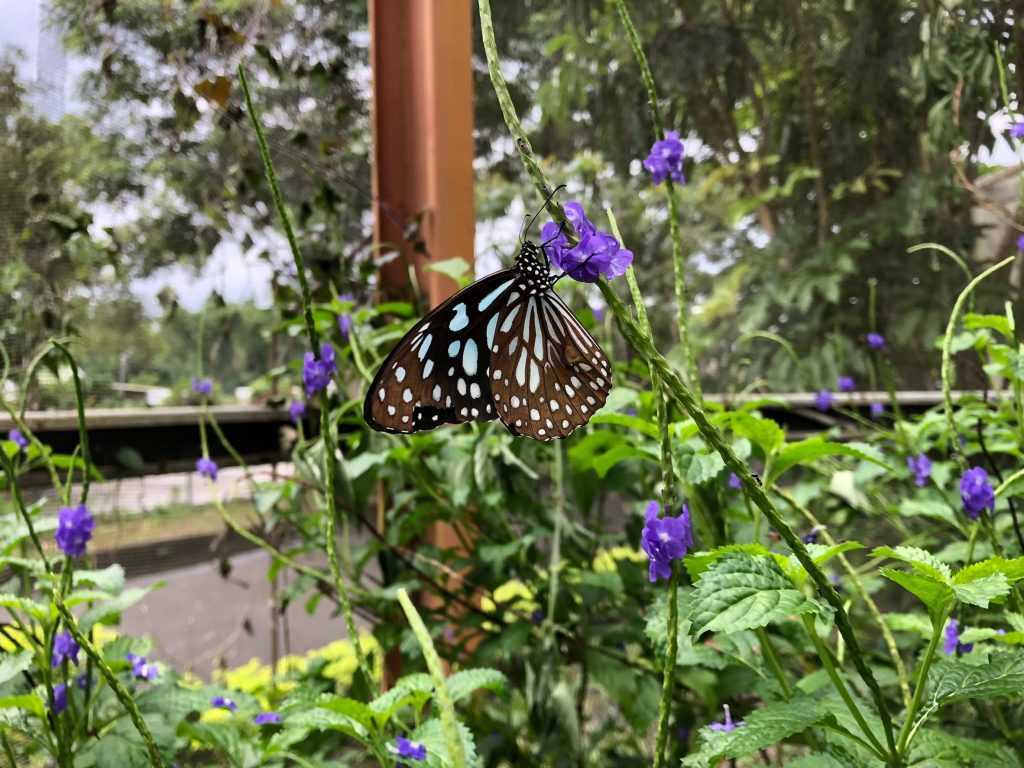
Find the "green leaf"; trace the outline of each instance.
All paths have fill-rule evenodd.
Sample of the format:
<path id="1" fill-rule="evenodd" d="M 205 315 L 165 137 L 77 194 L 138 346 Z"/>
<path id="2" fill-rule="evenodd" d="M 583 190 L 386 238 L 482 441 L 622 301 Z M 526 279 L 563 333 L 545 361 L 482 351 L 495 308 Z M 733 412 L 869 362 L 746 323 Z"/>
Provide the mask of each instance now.
<path id="1" fill-rule="evenodd" d="M 420 764 L 427 768 L 446 768 L 452 764 L 448 751 L 446 737 L 440 719 L 434 718 L 421 724 L 413 733 L 410 738 L 414 741 L 424 744 L 427 750 L 427 758 L 425 762 Z M 477 752 L 473 734 L 462 722 L 458 720 L 457 725 L 468 767 L 474 768 L 480 764 Z"/>
<path id="2" fill-rule="evenodd" d="M 822 565 L 838 555 L 848 551 L 862 549 L 864 545 L 854 541 L 848 541 L 830 546 L 818 544 L 808 544 L 807 548 L 815 565 Z M 803 586 L 809 576 L 806 570 L 795 555 L 790 555 L 787 559 L 784 569 L 786 574 L 799 586 Z"/>
<path id="3" fill-rule="evenodd" d="M 989 576 L 984 576 L 962 584 L 953 583 L 953 591 L 959 601 L 984 608 L 988 608 L 990 602 L 1005 597 L 1010 591 L 1010 584 L 1005 575 L 1000 572 Z"/>
<path id="4" fill-rule="evenodd" d="M 939 622 L 954 599 L 953 589 L 944 583 L 924 574 L 904 571 L 883 567 L 880 571 L 881 575 L 899 585 L 919 599 L 927 608 L 934 627 Z"/>
<path id="5" fill-rule="evenodd" d="M 984 328 L 995 330 L 1005 338 L 1011 340 L 1015 337 L 1007 317 L 1003 315 L 967 313 L 963 319 L 963 325 L 968 330 L 976 330 Z"/>
<path id="6" fill-rule="evenodd" d="M 1016 652 L 992 653 L 987 664 L 977 665 L 959 658 L 939 659 L 933 665 L 928 678 L 927 690 L 930 706 L 937 708 L 958 701 L 973 699 L 990 700 L 1009 697 L 1019 698 L 1024 690 L 1024 653 Z"/>
<path id="7" fill-rule="evenodd" d="M 447 259 L 433 262 L 427 265 L 425 269 L 445 275 L 453 279 L 460 287 L 468 283 L 470 279 L 468 273 L 470 269 L 470 264 L 463 258 L 455 257 Z"/>
<path id="8" fill-rule="evenodd" d="M 766 485 L 770 486 L 789 469 L 797 465 L 807 464 L 826 456 L 848 456 L 871 462 L 887 469 L 891 469 L 876 448 L 860 443 L 839 443 L 826 440 L 820 437 L 813 437 L 802 441 L 788 444 L 781 450 L 771 466 L 771 470 L 766 480 Z"/>
<path id="9" fill-rule="evenodd" d="M 0 710 L 5 709 L 17 709 L 43 718 L 45 711 L 45 705 L 42 699 L 36 694 L 26 694 L 22 695 L 4 696 L 0 697 Z"/>
<path id="10" fill-rule="evenodd" d="M 50 609 L 48 605 L 27 598 L 12 594 L 6 593 L 0 593 L 0 607 L 24 612 L 41 621 L 47 619 L 50 615 Z"/>
<path id="11" fill-rule="evenodd" d="M 655 423 L 639 417 L 621 413 L 607 411 L 603 409 L 591 419 L 590 424 L 607 424 L 621 426 L 638 432 L 654 439 L 658 439 L 658 428 Z"/>
<path id="12" fill-rule="evenodd" d="M 125 579 L 124 568 L 118 564 L 113 564 L 102 570 L 76 570 L 73 575 L 73 585 L 77 587 L 88 584 L 106 592 L 114 594 L 120 593 L 124 589 Z"/>
<path id="13" fill-rule="evenodd" d="M 769 549 L 758 543 L 745 543 L 741 544 L 732 544 L 721 546 L 709 551 L 702 551 L 687 555 L 684 559 L 684 565 L 690 577 L 691 581 L 695 582 L 711 565 L 729 554 L 740 553 L 755 556 L 769 555 Z"/>
<path id="14" fill-rule="evenodd" d="M 382 726 L 386 724 L 393 715 L 406 706 L 412 706 L 417 709 L 421 708 L 431 697 L 433 690 L 433 682 L 431 677 L 423 672 L 401 677 L 390 690 L 370 702 L 369 707 L 374 713 L 377 723 Z"/>
<path id="15" fill-rule="evenodd" d="M 486 668 L 479 668 L 460 671 L 447 678 L 446 683 L 450 697 L 454 701 L 458 701 L 469 696 L 477 690 L 484 689 L 495 691 L 503 689 L 507 682 L 506 676 L 498 670 Z"/>
<path id="16" fill-rule="evenodd" d="M 725 466 L 723 459 L 717 452 L 705 453 L 694 453 L 686 472 L 686 481 L 693 485 L 700 485 L 714 479 Z"/>
<path id="17" fill-rule="evenodd" d="M 924 768 L 1004 768 L 1020 764 L 1013 751 L 1006 745 L 996 742 L 970 738 L 935 729 L 924 728 L 920 731 L 912 743 L 909 755 L 909 766 Z"/>
<path id="18" fill-rule="evenodd" d="M 81 618 L 79 622 L 83 632 L 88 632 L 96 623 L 109 623 L 118 619 L 125 610 L 143 599 L 159 583 L 145 587 L 132 587 L 122 592 L 116 597 L 98 604 L 89 609 Z"/>
<path id="19" fill-rule="evenodd" d="M 770 704 L 743 717 L 744 724 L 731 732 L 715 732 L 707 728 L 701 729 L 702 742 L 699 751 L 684 758 L 681 765 L 702 767 L 714 765 L 717 760 L 743 757 L 775 744 L 793 735 L 799 733 L 831 716 L 817 697 L 801 697 L 788 702 Z"/>
<path id="20" fill-rule="evenodd" d="M 730 553 L 710 566 L 694 587 L 691 603 L 687 607 L 687 617 L 692 623 L 692 634 L 696 638 L 708 631 L 735 631 L 762 627 L 774 621 L 781 621 L 795 614 L 812 613 L 818 611 L 818 606 L 797 589 L 772 558 Z"/>
<path id="21" fill-rule="evenodd" d="M 746 438 L 760 447 L 765 456 L 775 453 L 783 444 L 785 440 L 785 433 L 777 423 L 770 419 L 759 417 L 747 412 L 739 412 L 732 415 L 731 426 L 732 430 L 737 436 Z"/>
<path id="22" fill-rule="evenodd" d="M 952 576 L 949 566 L 939 560 L 933 555 L 924 550 L 915 547 L 899 546 L 893 548 L 886 546 L 876 548 L 872 552 L 872 557 L 895 559 L 911 565 L 914 570 L 935 580 L 948 584 Z"/>
<path id="23" fill-rule="evenodd" d="M 7 682 L 21 673 L 32 665 L 34 654 L 30 649 L 16 653 L 6 653 L 0 656 L 0 685 Z"/>
<path id="24" fill-rule="evenodd" d="M 963 569 L 956 574 L 953 579 L 953 584 L 961 584 L 968 583 L 977 579 L 997 574 L 1005 576 L 1008 581 L 1012 583 L 1024 578 L 1024 557 L 1008 559 L 996 556 L 973 564 Z"/>

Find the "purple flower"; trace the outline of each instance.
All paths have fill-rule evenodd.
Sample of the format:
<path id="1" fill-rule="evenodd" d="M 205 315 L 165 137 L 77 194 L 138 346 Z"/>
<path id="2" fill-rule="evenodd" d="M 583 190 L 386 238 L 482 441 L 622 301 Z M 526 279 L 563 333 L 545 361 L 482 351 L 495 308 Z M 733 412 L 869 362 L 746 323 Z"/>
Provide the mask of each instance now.
<path id="1" fill-rule="evenodd" d="M 974 467 L 966 471 L 963 475 L 960 482 L 960 494 L 965 512 L 971 518 L 977 520 L 985 509 L 994 510 L 995 502 L 994 490 L 988 479 L 987 471 L 980 467 Z"/>
<path id="2" fill-rule="evenodd" d="M 337 320 L 339 331 L 343 339 L 348 341 L 353 324 L 352 316 L 348 312 L 344 312 L 339 315 Z M 355 300 L 351 293 L 345 293 L 338 297 L 342 301 L 351 302 Z"/>
<path id="3" fill-rule="evenodd" d="M 730 473 L 727 483 L 731 489 L 738 490 L 742 488 L 742 483 L 739 478 L 735 473 Z"/>
<path id="4" fill-rule="evenodd" d="M 851 376 L 842 375 L 837 378 L 837 389 L 841 392 L 853 392 L 856 388 L 854 380 Z"/>
<path id="5" fill-rule="evenodd" d="M 733 722 L 729 705 L 723 705 L 724 715 L 724 720 L 721 722 L 714 722 L 709 725 L 710 729 L 717 732 L 730 732 L 745 725 L 744 720 Z"/>
<path id="6" fill-rule="evenodd" d="M 664 139 L 655 142 L 652 146 L 648 156 L 643 162 L 643 166 L 651 173 L 653 185 L 660 185 L 667 177 L 678 183 L 685 183 L 685 177 L 683 171 L 683 160 L 685 153 L 685 148 L 676 131 L 668 131 Z"/>
<path id="7" fill-rule="evenodd" d="M 326 389 L 336 370 L 335 351 L 329 343 L 324 342 L 321 346 L 319 358 L 311 352 L 307 352 L 304 357 L 303 372 L 303 380 L 307 398 Z"/>
<path id="8" fill-rule="evenodd" d="M 29 441 L 20 430 L 16 428 L 12 428 L 7 435 L 8 439 L 16 444 L 20 450 L 24 450 L 29 445 Z"/>
<path id="9" fill-rule="evenodd" d="M 1010 126 L 1009 131 L 1010 137 L 1020 139 L 1024 138 L 1024 122 L 1018 122 Z"/>
<path id="10" fill-rule="evenodd" d="M 819 527 L 815 527 L 808 533 L 801 536 L 801 541 L 805 544 L 812 544 L 816 543 L 819 535 L 820 529 Z"/>
<path id="11" fill-rule="evenodd" d="M 874 350 L 882 350 L 886 345 L 886 340 L 884 336 L 876 332 L 871 332 L 866 335 L 867 346 Z"/>
<path id="12" fill-rule="evenodd" d="M 53 651 L 51 661 L 51 666 L 55 668 L 59 666 L 64 660 L 68 660 L 73 664 L 77 664 L 78 660 L 77 656 L 80 649 L 78 644 L 74 639 L 70 632 L 65 631 L 59 634 L 54 638 Z"/>
<path id="13" fill-rule="evenodd" d="M 305 402 L 298 400 L 291 401 L 289 408 L 289 413 L 292 421 L 297 424 L 305 417 L 307 409 Z"/>
<path id="14" fill-rule="evenodd" d="M 596 322 L 600 323 L 603 322 L 605 315 L 605 311 L 603 307 L 596 307 L 592 306 L 591 309 L 593 315 Z"/>
<path id="15" fill-rule="evenodd" d="M 1016 245 L 1018 250 L 1024 252 L 1024 233 L 1017 237 Z"/>
<path id="16" fill-rule="evenodd" d="M 207 477 L 211 480 L 215 481 L 217 479 L 218 465 L 211 458 L 204 456 L 196 460 L 196 472 L 203 476 Z"/>
<path id="17" fill-rule="evenodd" d="M 59 683 L 53 686 L 53 702 L 52 711 L 54 715 L 59 715 L 67 708 L 67 686 L 63 683 Z"/>
<path id="18" fill-rule="evenodd" d="M 531 613 L 530 618 L 531 623 L 538 626 L 542 624 L 545 618 L 545 613 L 543 609 L 537 608 Z"/>
<path id="19" fill-rule="evenodd" d="M 132 673 L 135 678 L 150 681 L 155 680 L 159 675 L 159 670 L 156 664 L 148 662 L 146 657 L 137 655 L 133 653 L 129 653 L 125 656 L 131 667 Z"/>
<path id="20" fill-rule="evenodd" d="M 193 377 L 191 381 L 191 387 L 194 393 L 206 396 L 210 395 L 212 393 L 213 383 L 211 379 L 207 378 L 201 378 Z"/>
<path id="21" fill-rule="evenodd" d="M 78 557 L 83 555 L 95 525 L 95 520 L 84 504 L 73 507 L 60 507 L 58 513 L 58 525 L 55 535 L 55 539 L 58 546 L 64 554 L 70 557 Z"/>
<path id="22" fill-rule="evenodd" d="M 870 405 L 870 415 L 872 419 L 877 419 L 884 415 L 885 411 L 885 405 L 881 403 L 875 402 Z"/>
<path id="23" fill-rule="evenodd" d="M 960 643 L 959 625 L 957 619 L 950 619 L 946 626 L 943 647 L 944 652 L 948 655 L 961 654 L 969 653 L 973 648 L 973 643 Z"/>
<path id="24" fill-rule="evenodd" d="M 602 275 L 609 279 L 621 276 L 632 263 L 633 255 L 631 251 L 621 248 L 617 239 L 608 233 L 598 230 L 586 216 L 580 203 L 572 200 L 564 205 L 566 217 L 576 230 L 580 240 L 577 245 L 570 248 L 565 234 L 554 221 L 549 221 L 542 227 L 541 236 L 551 262 L 577 281 L 594 283 Z"/>
<path id="25" fill-rule="evenodd" d="M 926 454 L 922 453 L 916 457 L 907 457 L 907 464 L 909 471 L 913 473 L 915 477 L 915 484 L 919 487 L 923 487 L 927 485 L 932 471 L 932 463 Z"/>
<path id="26" fill-rule="evenodd" d="M 281 718 L 280 714 L 274 711 L 265 711 L 267 712 L 262 712 L 256 715 L 253 720 L 254 724 L 258 725 L 279 724 L 281 723 Z"/>
<path id="27" fill-rule="evenodd" d="M 90 682 L 90 676 L 86 673 L 82 673 L 75 678 L 75 682 L 77 687 L 82 690 L 86 690 L 89 686 Z"/>
<path id="28" fill-rule="evenodd" d="M 826 412 L 830 410 L 834 401 L 834 396 L 830 391 L 823 389 L 818 392 L 815 396 L 814 403 L 815 408 L 823 412 Z"/>
<path id="29" fill-rule="evenodd" d="M 231 698 L 220 696 L 218 695 L 211 698 L 210 703 L 212 707 L 222 708 L 232 712 L 237 711 L 237 703 Z"/>
<path id="30" fill-rule="evenodd" d="M 402 758 L 420 761 L 425 760 L 427 756 L 427 751 L 424 744 L 411 741 L 401 736 L 397 736 L 395 746 L 398 756 Z"/>
<path id="31" fill-rule="evenodd" d="M 667 516 L 659 519 L 660 504 L 652 500 L 647 506 L 645 514 L 645 523 L 642 533 L 641 546 L 649 558 L 649 580 L 653 583 L 660 579 L 670 579 L 672 574 L 672 561 L 683 557 L 693 545 L 692 524 L 688 506 L 684 504 L 680 515 L 676 517 Z"/>

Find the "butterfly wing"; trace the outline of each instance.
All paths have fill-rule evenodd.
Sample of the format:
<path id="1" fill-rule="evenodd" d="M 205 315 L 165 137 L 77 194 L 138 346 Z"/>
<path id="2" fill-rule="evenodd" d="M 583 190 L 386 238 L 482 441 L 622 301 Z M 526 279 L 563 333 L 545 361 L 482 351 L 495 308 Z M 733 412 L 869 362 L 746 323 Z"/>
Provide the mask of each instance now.
<path id="1" fill-rule="evenodd" d="M 488 326 L 505 308 L 516 277 L 513 270 L 502 270 L 473 283 L 430 312 L 409 331 L 387 357 L 375 376 L 364 402 L 364 418 L 369 425 L 380 432 L 405 433 L 431 429 L 446 423 L 459 423 L 472 420 L 490 420 L 496 417 L 488 376 L 490 355 L 487 333 Z"/>
<path id="2" fill-rule="evenodd" d="M 544 441 L 565 437 L 584 424 L 605 402 L 611 386 L 611 374 L 609 362 L 600 347 L 552 288 L 545 288 L 515 304 L 510 296 L 510 308 L 501 315 L 490 347 L 491 361 L 490 384 L 497 414 L 510 431 Z"/>

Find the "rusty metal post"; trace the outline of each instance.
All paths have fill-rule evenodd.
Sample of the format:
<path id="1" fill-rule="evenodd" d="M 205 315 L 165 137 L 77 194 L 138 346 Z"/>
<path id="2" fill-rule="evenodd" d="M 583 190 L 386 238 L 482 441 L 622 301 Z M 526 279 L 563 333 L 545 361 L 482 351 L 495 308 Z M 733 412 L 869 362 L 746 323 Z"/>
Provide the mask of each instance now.
<path id="1" fill-rule="evenodd" d="M 430 307 L 437 306 L 455 291 L 456 283 L 446 276 L 423 268 L 430 262 L 462 257 L 473 267 L 475 225 L 473 175 L 472 0 L 369 0 L 370 56 L 373 73 L 373 127 L 374 149 L 372 180 L 376 252 L 389 247 L 398 250 L 398 257 L 381 267 L 380 289 L 383 299 L 411 298 L 409 267 L 414 266 L 417 282 Z M 453 528 L 437 523 L 430 532 L 432 542 L 442 548 L 456 548 L 460 543 Z M 388 685 L 400 675 L 400 655 L 390 651 L 384 662 Z"/>
<path id="2" fill-rule="evenodd" d="M 423 269 L 427 262 L 461 257 L 473 265 L 474 251 L 472 38 L 472 0 L 370 0 L 371 60 L 373 71 L 373 116 L 374 156 L 372 180 L 376 246 L 396 246 L 400 255 L 381 269 L 381 289 L 386 298 L 409 298 L 409 264 L 415 265 L 417 280 L 432 307 L 437 305 L 456 289 L 452 279 Z"/>

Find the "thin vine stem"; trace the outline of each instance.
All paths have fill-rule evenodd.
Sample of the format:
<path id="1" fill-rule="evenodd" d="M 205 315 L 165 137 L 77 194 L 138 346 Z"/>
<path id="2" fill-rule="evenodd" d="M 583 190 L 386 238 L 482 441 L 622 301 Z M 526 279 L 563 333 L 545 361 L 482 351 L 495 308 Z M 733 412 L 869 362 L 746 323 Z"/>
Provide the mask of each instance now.
<path id="1" fill-rule="evenodd" d="M 967 463 L 960 446 L 954 418 L 952 396 L 952 339 L 963 306 L 975 288 L 990 275 L 1014 262 L 1016 257 L 1012 256 L 990 267 L 972 279 L 958 296 L 951 313 L 943 339 L 941 372 L 943 399 L 946 419 L 950 434 L 951 448 L 961 468 L 966 469 Z"/>
<path id="2" fill-rule="evenodd" d="M 805 545 L 788 525 L 767 495 L 759 480 L 755 479 L 746 464 L 739 459 L 720 431 L 709 420 L 693 394 L 679 375 L 643 334 L 607 281 L 598 280 L 598 285 L 621 331 L 635 351 L 650 364 L 655 366 L 666 385 L 666 392 L 693 421 L 707 445 L 719 453 L 728 469 L 736 474 L 752 501 L 760 510 L 810 576 L 820 594 L 835 611 L 836 626 L 847 645 L 856 670 L 870 691 L 878 709 L 891 754 L 895 754 L 895 744 L 890 713 L 882 691 L 865 659 L 842 600 L 824 573 L 810 555 Z"/>
<path id="3" fill-rule="evenodd" d="M 56 609 L 61 616 L 68 630 L 81 648 L 99 670 L 126 711 L 132 723 L 142 738 L 146 746 L 150 763 L 155 768 L 164 768 L 165 764 L 162 756 L 151 732 L 146 724 L 134 699 L 114 673 L 97 649 L 81 630 L 73 616 L 60 596 L 54 600 Z"/>
<path id="4" fill-rule="evenodd" d="M 52 573 L 52 567 L 46 555 L 23 500 L 12 463 L 5 453 L 0 450 L 0 459 L 3 463 L 12 497 L 16 507 L 26 527 L 30 537 L 47 573 Z"/>
<path id="5" fill-rule="evenodd" d="M 434 646 L 428 630 L 404 588 L 398 588 L 397 598 L 405 614 L 409 624 L 420 646 L 426 665 L 434 683 L 434 693 L 440 712 L 440 718 L 450 759 L 454 768 L 466 768 L 467 761 L 455 713 L 454 704 L 448 691 L 441 661 Z"/>
<path id="6" fill-rule="evenodd" d="M 72 372 L 76 403 L 77 422 L 83 466 L 82 486 L 80 496 L 80 504 L 86 505 L 90 486 L 92 466 L 88 434 L 85 417 L 83 393 L 78 367 L 74 357 L 62 342 L 52 339 L 49 342 L 66 357 L 70 365 Z"/>
<path id="7" fill-rule="evenodd" d="M 942 629 L 949 616 L 949 609 L 942 613 L 941 620 L 932 622 L 932 635 L 918 670 L 913 696 L 910 706 L 907 710 L 905 720 L 899 736 L 898 753 L 902 755 L 906 753 L 913 730 L 915 716 L 919 708 L 925 687 L 928 672 L 933 661 L 942 633 Z"/>
<path id="8" fill-rule="evenodd" d="M 697 358 L 691 343 L 689 331 L 689 302 L 686 281 L 686 265 L 683 251 L 676 189 L 672 179 L 667 178 L 664 183 L 665 195 L 668 207 L 669 232 L 672 245 L 672 259 L 674 275 L 674 289 L 677 306 L 677 330 L 683 351 L 687 381 L 700 401 L 702 395 Z M 641 73 L 651 112 L 655 142 L 665 137 L 665 126 L 661 113 L 654 79 L 640 39 L 624 0 L 614 0 L 615 4 Z"/>

